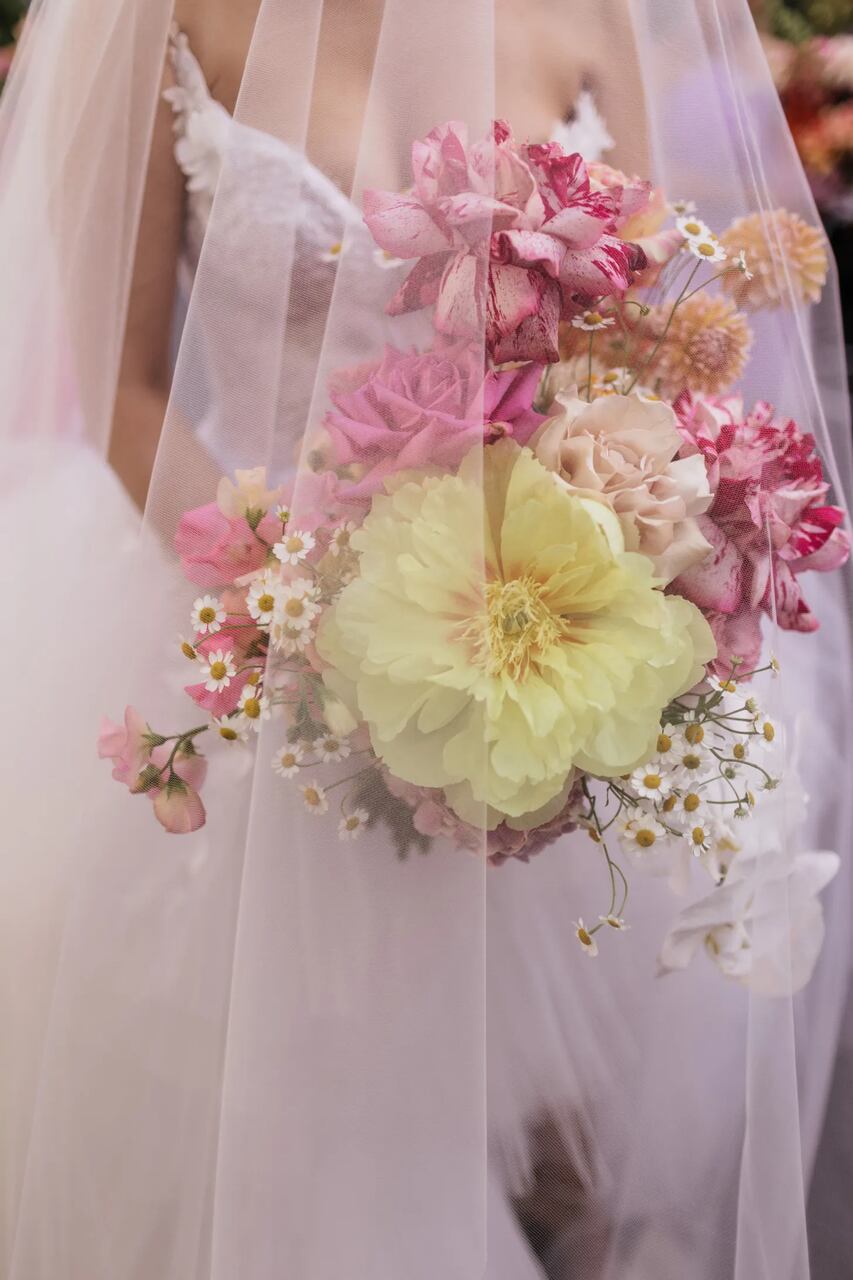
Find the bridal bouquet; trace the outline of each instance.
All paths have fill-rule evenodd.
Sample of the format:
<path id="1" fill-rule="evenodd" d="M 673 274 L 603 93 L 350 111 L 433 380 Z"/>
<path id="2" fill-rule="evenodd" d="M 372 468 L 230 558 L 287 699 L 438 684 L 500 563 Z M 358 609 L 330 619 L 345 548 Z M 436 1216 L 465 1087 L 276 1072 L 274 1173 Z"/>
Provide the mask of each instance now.
<path id="1" fill-rule="evenodd" d="M 776 782 L 776 730 L 749 681 L 777 664 L 762 655 L 761 619 L 802 632 L 818 627 L 801 591 L 801 575 L 840 566 L 849 548 L 811 437 L 764 402 L 748 408 L 733 389 L 749 357 L 751 311 L 782 305 L 782 278 L 807 302 L 818 296 L 827 270 L 821 234 L 784 210 L 744 218 L 717 236 L 688 203 L 674 204 L 650 185 L 550 144 L 518 144 L 500 121 L 486 139 L 469 144 L 462 126 L 446 123 L 414 146 L 411 190 L 365 194 L 366 224 L 385 260 L 410 269 L 388 307 L 391 314 L 428 310 L 434 337 L 424 350 L 387 349 L 373 364 L 337 372 L 312 462 L 287 489 L 270 487 L 261 468 L 221 480 L 215 502 L 184 515 L 176 542 L 185 574 L 199 589 L 182 649 L 192 673 L 186 690 L 202 721 L 176 733 L 158 732 L 130 707 L 121 726 L 105 723 L 99 750 L 133 793 L 147 795 L 166 830 L 185 833 L 204 824 L 202 736 L 239 752 L 268 721 L 277 741 L 271 765 L 318 821 L 334 823 L 342 841 L 384 821 L 401 855 L 439 840 L 485 854 L 493 865 L 530 858 L 567 831 L 583 828 L 600 854 L 607 888 L 596 923 L 574 925 L 582 947 L 595 955 L 601 929 L 623 929 L 629 865 L 683 880 L 698 863 L 717 885 L 712 905 L 679 922 L 661 954 L 664 967 L 681 967 L 703 941 L 727 974 L 745 976 L 752 904 L 742 832 Z M 808 868 L 812 896 L 833 871 L 822 863 Z"/>

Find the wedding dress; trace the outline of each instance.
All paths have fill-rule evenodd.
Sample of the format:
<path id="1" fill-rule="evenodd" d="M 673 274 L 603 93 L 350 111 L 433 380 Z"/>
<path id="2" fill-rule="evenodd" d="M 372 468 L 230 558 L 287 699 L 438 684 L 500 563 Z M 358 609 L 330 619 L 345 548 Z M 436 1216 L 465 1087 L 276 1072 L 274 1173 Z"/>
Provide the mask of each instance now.
<path id="1" fill-rule="evenodd" d="M 27 530 L 27 554 L 10 559 L 9 595 L 20 617 L 41 617 L 45 576 L 32 565 L 50 565 L 51 614 L 63 621 L 59 643 L 52 625 L 36 634 L 14 625 L 3 640 L 7 671 L 49 672 L 69 665 L 62 717 L 54 716 L 53 683 L 29 678 L 8 719 L 15 725 L 17 750 L 5 761 L 4 1021 L 15 1051 L 3 1085 L 3 1277 L 36 1280 L 329 1280 L 353 1257 L 356 1280 L 443 1275 L 474 1280 L 478 1215 L 487 1229 L 486 1280 L 803 1280 L 808 1272 L 796 1222 L 784 1221 L 783 1203 L 802 1207 L 823 1123 L 850 955 L 849 817 L 837 795 L 837 751 L 848 736 L 837 673 L 850 664 L 850 629 L 842 592 L 821 574 L 809 589 L 822 621 L 823 661 L 814 660 L 810 636 L 777 637 L 800 786 L 809 797 L 807 848 L 841 854 L 842 870 L 823 897 L 827 939 L 809 986 L 793 999 L 746 991 L 699 955 L 688 973 L 656 977 L 656 955 L 674 913 L 658 879 L 632 885 L 631 931 L 593 961 L 578 946 L 573 922 L 588 893 L 589 837 L 577 830 L 526 863 L 515 860 L 485 875 L 480 908 L 476 873 L 462 856 L 437 887 L 431 859 L 380 857 L 343 873 L 342 888 L 326 882 L 298 850 L 300 827 L 294 818 L 295 871 L 281 868 L 262 848 L 262 810 L 267 783 L 234 806 L 228 789 L 245 783 L 250 766 L 234 757 L 222 774 L 209 821 L 187 856 L 153 828 L 142 798 L 127 803 L 93 755 L 99 717 L 165 666 L 163 620 L 177 591 L 155 518 L 140 538 L 138 517 L 71 415 L 61 449 L 20 446 L 0 502 L 0 544 L 15 546 Z M 300 435 L 324 376 L 418 330 L 384 314 L 390 283 L 406 269 L 369 241 L 359 208 L 294 145 L 213 99 L 185 36 L 169 36 L 176 157 L 187 183 L 181 284 L 188 305 L 170 412 L 188 418 L 224 475 L 258 455 L 282 476 L 300 469 Z M 430 988 L 420 1010 L 417 977 L 440 961 L 447 1008 Z M 269 357 L 270 395 L 262 399 L 241 372 Z M 773 845 L 780 816 L 755 817 L 755 845 Z M 290 304 L 283 320 L 275 263 L 288 260 Z M 781 966 L 797 968 L 799 943 L 814 960 L 815 938 L 795 939 Z M 166 708 L 182 683 L 177 675 L 160 694 L 143 691 Z M 400 1073 L 413 1081 L 385 1114 L 381 1095 L 396 1097 Z M 324 1059 L 324 1034 L 351 1062 Z M 786 789 L 783 822 L 802 820 Z M 389 990 L 371 990 L 384 965 L 392 974 Z M 167 440 L 158 465 L 163 477 L 175 458 Z M 82 560 L 99 567 L 80 587 Z M 31 521 L 33 509 L 51 513 L 50 522 Z"/>

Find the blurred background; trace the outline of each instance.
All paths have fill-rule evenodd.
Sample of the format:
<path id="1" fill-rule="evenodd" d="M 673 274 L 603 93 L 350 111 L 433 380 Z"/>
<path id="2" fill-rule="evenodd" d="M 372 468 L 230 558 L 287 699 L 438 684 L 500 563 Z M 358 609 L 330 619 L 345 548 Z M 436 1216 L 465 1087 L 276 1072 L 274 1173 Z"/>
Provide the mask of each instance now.
<path id="1" fill-rule="evenodd" d="M 762 36 L 776 86 L 839 265 L 844 313 L 849 384 L 853 395 L 853 0 L 749 0 Z M 29 0 L 0 0 L 0 92 L 11 67 L 16 41 Z"/>

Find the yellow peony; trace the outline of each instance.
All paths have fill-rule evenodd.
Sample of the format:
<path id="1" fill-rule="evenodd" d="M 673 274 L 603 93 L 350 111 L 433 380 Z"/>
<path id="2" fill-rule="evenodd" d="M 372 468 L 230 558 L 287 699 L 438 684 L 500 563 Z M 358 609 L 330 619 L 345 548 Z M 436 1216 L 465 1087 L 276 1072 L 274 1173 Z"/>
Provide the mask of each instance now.
<path id="1" fill-rule="evenodd" d="M 492 827 L 505 818 L 515 826 L 536 826 L 562 804 L 574 765 L 603 777 L 625 774 L 654 750 L 662 708 L 700 679 L 716 648 L 708 626 L 694 605 L 658 590 L 648 558 L 625 550 L 618 520 L 609 509 L 560 485 L 529 451 L 507 440 L 467 455 L 457 475 L 403 474 L 390 493 L 378 496 L 351 544 L 360 557 L 359 573 L 326 612 L 316 641 L 330 689 L 368 724 L 373 749 L 395 776 L 418 786 L 444 788 L 448 803 L 465 821 Z"/>

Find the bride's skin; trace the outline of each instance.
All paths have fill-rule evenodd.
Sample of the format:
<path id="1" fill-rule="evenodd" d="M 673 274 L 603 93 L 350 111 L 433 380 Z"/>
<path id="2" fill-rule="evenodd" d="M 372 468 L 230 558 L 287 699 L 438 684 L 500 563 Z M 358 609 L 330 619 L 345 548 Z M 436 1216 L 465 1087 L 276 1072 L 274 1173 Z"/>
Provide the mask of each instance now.
<path id="1" fill-rule="evenodd" d="M 636 137 L 639 93 L 632 47 L 614 48 L 614 31 L 624 32 L 624 24 L 608 24 L 607 15 L 624 0 L 571 0 L 572 22 L 567 22 L 565 0 L 496 0 L 497 110 L 521 137 L 547 138 L 555 121 L 566 116 L 582 87 L 589 86 L 603 107 L 612 135 Z M 171 378 L 170 340 L 184 215 L 185 183 L 174 157 L 173 114 L 168 103 L 159 103 L 141 220 L 109 456 L 114 468 L 138 506 L 145 501 L 167 403 Z M 350 187 L 383 5 L 381 0 L 326 0 L 307 148 L 310 159 L 347 191 Z M 230 112 L 234 109 L 260 0 L 176 0 L 175 18 L 201 65 L 212 93 Z M 395 171 L 403 183 L 406 140 L 395 138 L 389 121 L 389 155 L 377 158 L 384 171 Z M 187 445 L 198 454 L 198 468 L 210 467 L 210 488 L 217 482 L 213 466 L 195 443 L 187 424 Z M 172 82 L 171 68 L 166 67 L 164 88 Z M 607 158 L 619 164 L 618 150 Z"/>

